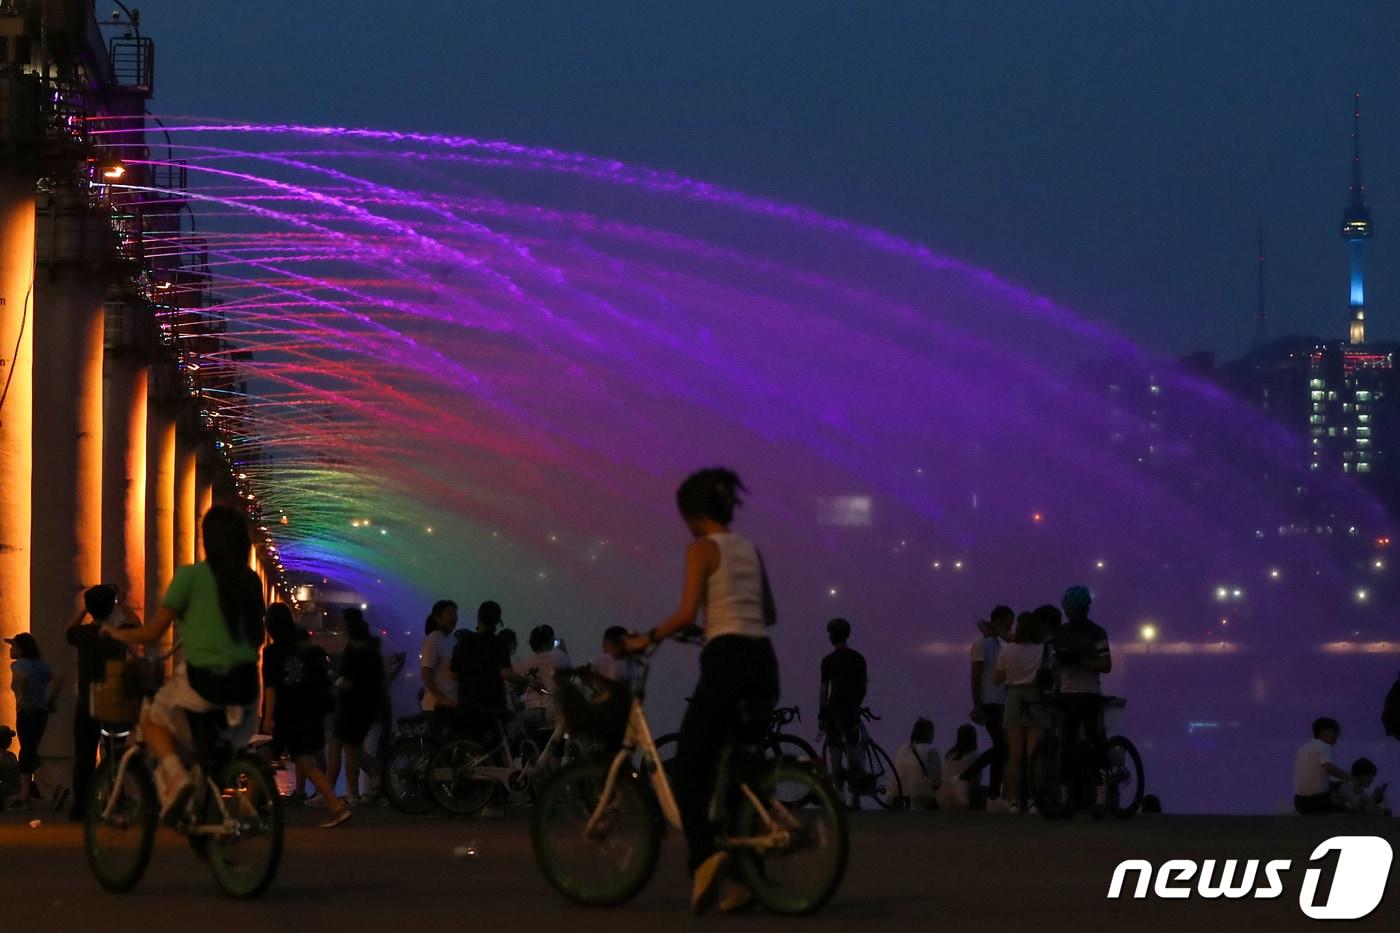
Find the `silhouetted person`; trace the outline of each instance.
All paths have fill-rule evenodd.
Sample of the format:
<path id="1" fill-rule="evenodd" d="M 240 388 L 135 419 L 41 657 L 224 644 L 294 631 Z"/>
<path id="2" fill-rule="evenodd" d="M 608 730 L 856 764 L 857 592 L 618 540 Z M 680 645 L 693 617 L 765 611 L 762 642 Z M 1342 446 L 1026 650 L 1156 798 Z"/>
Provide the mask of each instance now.
<path id="1" fill-rule="evenodd" d="M 844 618 L 834 618 L 827 623 L 827 633 L 834 650 L 822 659 L 818 714 L 819 727 L 825 732 L 832 754 L 833 775 L 838 791 L 861 780 L 864 774 L 859 752 L 861 713 L 868 687 L 868 670 L 865 657 L 848 646 L 852 624 Z M 852 806 L 858 805 L 859 795 L 852 792 Z"/>
<path id="2" fill-rule="evenodd" d="M 1002 644 L 1009 639 L 1015 617 L 1012 608 L 999 604 L 992 611 L 980 635 L 971 645 L 971 685 L 973 708 L 970 717 L 973 723 L 983 725 L 987 732 L 992 746 L 988 753 L 984 753 L 988 770 L 987 792 L 989 808 L 996 808 L 994 803 L 1002 797 L 1003 771 L 1007 758 L 1007 741 L 1004 723 L 1006 688 L 992 679 Z"/>
<path id="3" fill-rule="evenodd" d="M 1302 745 L 1295 754 L 1294 773 L 1294 803 L 1296 812 L 1303 815 L 1324 815 L 1335 811 L 1333 797 L 1334 783 L 1353 783 L 1353 776 L 1333 762 L 1333 749 L 1340 736 L 1340 725 L 1334 718 L 1322 717 L 1312 723 L 1312 739 Z"/>

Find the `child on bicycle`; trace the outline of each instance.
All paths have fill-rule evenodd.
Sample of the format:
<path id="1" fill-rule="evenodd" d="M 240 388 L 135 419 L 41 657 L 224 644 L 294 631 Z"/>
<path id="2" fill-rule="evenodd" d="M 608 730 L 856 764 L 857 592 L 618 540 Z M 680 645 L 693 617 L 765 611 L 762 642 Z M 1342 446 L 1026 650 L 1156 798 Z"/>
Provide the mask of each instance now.
<path id="1" fill-rule="evenodd" d="M 745 718 L 775 708 L 779 695 L 778 664 L 766 629 L 777 618 L 760 553 L 752 543 L 729 529 L 746 487 L 732 470 L 714 467 L 694 473 L 676 491 L 680 514 L 693 539 L 686 550 L 684 583 L 679 608 L 661 624 L 644 635 L 630 636 L 626 647 L 636 653 L 693 628 L 699 615 L 704 616 L 700 677 L 683 720 L 675 763 L 675 790 L 689 853 L 689 868 L 693 876 L 692 909 L 699 914 L 714 906 L 729 865 L 729 853 L 716 850 L 716 828 L 710 823 L 709 810 L 722 749 Z M 747 905 L 750 893 L 736 885 L 720 906 L 727 911 Z"/>
<path id="2" fill-rule="evenodd" d="M 144 710 L 141 726 L 147 748 L 156 765 L 155 778 L 160 799 L 162 821 L 179 817 L 193 790 L 193 783 L 178 750 L 193 746 L 188 714 L 231 708 L 230 724 L 235 730 L 235 744 L 245 744 L 255 724 L 254 711 L 259 694 L 258 655 L 264 639 L 264 604 L 260 579 L 249 566 L 252 544 L 244 516 L 228 506 L 214 506 L 205 515 L 201 526 L 207 560 L 178 568 L 153 618 L 138 628 L 104 627 L 104 635 L 128 644 L 150 644 L 161 640 L 173 624 L 182 654 L 172 674 Z"/>

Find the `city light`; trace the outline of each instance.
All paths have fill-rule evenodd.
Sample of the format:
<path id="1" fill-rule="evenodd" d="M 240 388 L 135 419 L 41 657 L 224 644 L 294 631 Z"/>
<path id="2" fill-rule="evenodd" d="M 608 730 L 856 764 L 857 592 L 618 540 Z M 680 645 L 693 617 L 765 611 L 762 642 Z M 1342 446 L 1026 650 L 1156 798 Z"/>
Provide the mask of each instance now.
<path id="1" fill-rule="evenodd" d="M 104 179 L 111 180 L 118 180 L 123 178 L 126 173 L 126 167 L 119 161 L 115 161 L 104 164 L 101 168 L 101 174 Z"/>
<path id="2" fill-rule="evenodd" d="M 1370 595 L 1369 591 L 1363 588 L 1361 588 L 1356 590 L 1354 595 L 1357 602 L 1364 603 L 1370 599 Z"/>
<path id="3" fill-rule="evenodd" d="M 1140 634 L 1143 641 L 1148 642 L 1154 641 L 1157 636 L 1157 629 L 1155 624 L 1149 622 L 1142 625 L 1140 630 Z"/>
<path id="4" fill-rule="evenodd" d="M 1270 579 L 1275 580 L 1279 580 L 1281 577 L 1281 572 L 1278 568 L 1270 569 L 1269 574 Z"/>

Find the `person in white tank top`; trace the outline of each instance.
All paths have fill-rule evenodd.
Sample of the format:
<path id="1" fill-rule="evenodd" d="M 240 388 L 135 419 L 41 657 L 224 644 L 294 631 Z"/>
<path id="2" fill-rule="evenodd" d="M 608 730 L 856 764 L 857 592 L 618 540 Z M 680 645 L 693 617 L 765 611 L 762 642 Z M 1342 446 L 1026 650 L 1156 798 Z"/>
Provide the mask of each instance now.
<path id="1" fill-rule="evenodd" d="M 683 719 L 675 761 L 674 786 L 689 850 L 689 866 L 693 876 L 692 907 L 698 914 L 713 906 L 728 873 L 729 854 L 716 850 L 708 813 L 721 751 L 738 726 L 742 711 L 775 706 L 779 697 L 778 666 L 766 629 L 777 617 L 760 554 L 753 543 L 729 530 L 744 487 L 738 476 L 728 469 L 714 468 L 691 474 L 677 491 L 677 504 L 692 539 L 685 556 L 685 577 L 680 606 L 667 620 L 646 634 L 629 636 L 625 648 L 634 653 L 694 628 L 702 615 L 705 647 L 701 655 L 701 675 Z M 740 905 L 748 892 L 733 885 L 722 907 Z"/>

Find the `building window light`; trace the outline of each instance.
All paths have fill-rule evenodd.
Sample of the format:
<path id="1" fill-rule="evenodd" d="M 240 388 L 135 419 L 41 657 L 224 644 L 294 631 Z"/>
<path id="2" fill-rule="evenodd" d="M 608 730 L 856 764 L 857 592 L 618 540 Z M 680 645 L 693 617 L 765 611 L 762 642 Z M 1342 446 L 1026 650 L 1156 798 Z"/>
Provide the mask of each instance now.
<path id="1" fill-rule="evenodd" d="M 1371 397 L 1371 392 L 1367 390 L 1359 390 L 1355 393 L 1355 397 L 1358 402 L 1370 401 Z"/>
<path id="2" fill-rule="evenodd" d="M 1319 390 L 1315 390 L 1310 393 L 1311 400 L 1316 401 L 1321 401 L 1324 397 L 1324 392 Z"/>
<path id="3" fill-rule="evenodd" d="M 1361 473 L 1370 473 L 1370 463 L 1366 462 L 1362 462 L 1357 464 L 1356 472 Z"/>

